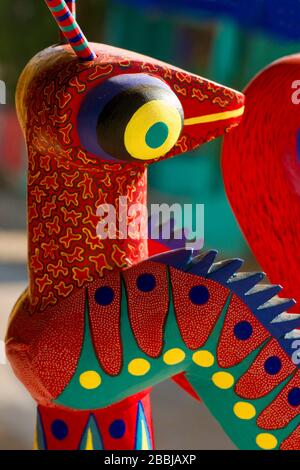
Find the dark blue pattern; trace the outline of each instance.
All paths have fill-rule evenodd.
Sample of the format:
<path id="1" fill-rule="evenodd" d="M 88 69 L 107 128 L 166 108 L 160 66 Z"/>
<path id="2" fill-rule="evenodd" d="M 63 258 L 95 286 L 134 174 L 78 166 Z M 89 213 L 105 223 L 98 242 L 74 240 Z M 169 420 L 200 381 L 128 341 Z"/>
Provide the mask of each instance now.
<path id="1" fill-rule="evenodd" d="M 58 420 L 53 421 L 51 427 L 51 431 L 54 437 L 59 440 L 63 440 L 67 437 L 68 433 L 68 427 L 66 423 L 62 420 L 56 419 Z"/>
<path id="2" fill-rule="evenodd" d="M 119 439 L 123 437 L 125 433 L 126 429 L 126 426 L 124 421 L 120 419 L 121 420 L 116 420 L 111 423 L 109 428 L 109 432 L 112 438 Z"/>
<path id="3" fill-rule="evenodd" d="M 98 288 L 95 293 L 95 301 L 100 305 L 105 306 L 109 305 L 113 302 L 114 296 L 114 292 L 112 288 L 108 286 L 105 286 Z"/>

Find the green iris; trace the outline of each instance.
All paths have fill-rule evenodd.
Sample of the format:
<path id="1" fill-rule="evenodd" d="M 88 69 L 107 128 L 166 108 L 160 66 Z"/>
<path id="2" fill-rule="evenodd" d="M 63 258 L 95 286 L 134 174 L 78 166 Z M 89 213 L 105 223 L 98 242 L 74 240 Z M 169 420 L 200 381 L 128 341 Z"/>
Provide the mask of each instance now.
<path id="1" fill-rule="evenodd" d="M 148 129 L 145 140 L 146 140 L 146 144 L 151 148 L 155 149 L 158 148 L 162 145 L 163 145 L 167 138 L 168 138 L 169 130 L 168 126 L 163 122 L 157 122 Z"/>

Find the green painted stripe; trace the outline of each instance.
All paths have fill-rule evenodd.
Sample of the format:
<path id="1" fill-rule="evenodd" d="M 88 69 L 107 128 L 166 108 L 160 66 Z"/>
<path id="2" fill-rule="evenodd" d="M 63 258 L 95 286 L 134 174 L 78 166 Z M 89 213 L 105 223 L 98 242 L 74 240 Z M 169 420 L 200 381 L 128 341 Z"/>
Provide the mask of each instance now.
<path id="1" fill-rule="evenodd" d="M 76 29 L 76 24 L 72 23 L 72 25 L 66 26 L 60 26 L 61 30 L 64 32 L 72 31 L 72 30 Z"/>
<path id="2" fill-rule="evenodd" d="M 77 51 L 84 50 L 87 46 L 87 42 L 85 42 L 82 44 L 77 46 L 73 46 L 72 44 L 72 48 Z"/>
<path id="3" fill-rule="evenodd" d="M 53 7 L 49 7 L 51 11 L 55 12 L 62 11 L 60 10 L 64 9 L 64 5 L 58 5 L 60 6 Z"/>

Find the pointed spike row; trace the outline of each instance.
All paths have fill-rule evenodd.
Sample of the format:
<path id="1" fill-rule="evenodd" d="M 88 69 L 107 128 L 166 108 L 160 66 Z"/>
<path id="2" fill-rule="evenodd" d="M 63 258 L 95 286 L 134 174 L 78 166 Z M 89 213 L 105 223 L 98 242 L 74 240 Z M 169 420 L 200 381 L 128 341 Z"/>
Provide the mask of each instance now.
<path id="1" fill-rule="evenodd" d="M 247 301 L 247 299 L 251 299 L 251 294 L 244 296 L 243 300 L 246 301 L 253 314 L 259 321 L 269 332 L 273 337 L 277 339 L 287 354 L 292 358 L 292 354 L 291 345 L 294 340 L 286 337 L 286 334 L 290 332 L 294 328 L 300 328 L 300 316 L 288 314 L 286 311 L 295 305 L 296 302 L 292 299 L 286 299 L 276 296 L 266 302 L 257 308 L 253 308 Z M 281 287 L 279 286 L 272 286 L 266 291 L 269 291 Z M 254 296 L 265 291 L 258 289 L 257 294 L 253 294 Z"/>
<path id="2" fill-rule="evenodd" d="M 151 257 L 150 260 L 156 262 L 168 265 L 181 270 L 186 270 L 191 262 L 193 255 L 194 251 L 191 249 L 182 248 L 180 249 L 174 250 Z"/>
<path id="3" fill-rule="evenodd" d="M 282 298 L 277 295 L 282 289 L 280 285 L 257 284 L 265 277 L 264 273 L 259 272 L 255 273 L 236 273 L 243 263 L 241 259 L 226 260 L 218 263 L 213 263 L 217 255 L 217 251 L 211 250 L 195 254 L 193 250 L 183 249 L 179 249 L 150 258 L 154 261 L 166 264 L 193 274 L 214 280 L 229 288 L 233 292 L 237 294 L 248 306 L 251 310 L 253 314 L 279 343 L 292 360 L 299 354 L 299 360 L 296 365 L 300 368 L 300 315 L 290 314 L 285 312 L 297 303 L 292 299 L 286 299 Z M 295 349 L 295 340 L 299 343 L 299 353 Z"/>
<path id="4" fill-rule="evenodd" d="M 253 311 L 254 314 L 263 325 L 270 331 L 270 325 L 273 320 L 281 314 L 293 307 L 296 303 L 294 299 L 286 299 L 276 296 L 270 300 L 256 309 L 256 311 Z M 276 330 L 276 328 L 273 329 Z"/>
<path id="5" fill-rule="evenodd" d="M 88 42 L 71 11 L 64 0 L 45 0 L 46 3 L 52 15 L 60 29 L 62 33 L 67 40 L 78 57 L 83 61 L 91 61 L 95 59 L 96 55 L 90 47 Z"/>
<path id="6" fill-rule="evenodd" d="M 300 315 L 294 314 L 289 314 L 285 312 L 283 312 L 283 313 L 276 317 L 269 325 L 269 330 L 275 338 L 285 337 L 285 335 L 295 329 L 300 328 Z"/>
<path id="7" fill-rule="evenodd" d="M 277 285 L 260 284 L 256 286 L 249 291 L 248 292 L 243 299 L 250 308 L 254 310 L 263 305 L 270 300 L 275 296 L 282 290 L 281 286 Z"/>
<path id="8" fill-rule="evenodd" d="M 213 264 L 207 276 L 207 278 L 221 283 L 225 285 L 229 279 L 231 277 L 238 271 L 243 264 L 243 260 L 238 258 L 234 259 L 226 260 Z"/>
<path id="9" fill-rule="evenodd" d="M 296 320 L 277 323 L 271 323 L 269 327 L 269 330 L 272 335 L 278 339 L 280 338 L 284 338 L 286 334 L 294 328 L 300 328 L 300 321 L 295 319 Z"/>
<path id="10" fill-rule="evenodd" d="M 293 330 L 286 334 L 285 337 L 287 339 L 296 340 L 300 340 L 300 330 L 298 329 L 294 330 Z"/>
<path id="11" fill-rule="evenodd" d="M 300 314 L 288 313 L 289 312 L 284 312 L 282 313 L 276 317 L 274 319 L 271 323 L 275 323 L 290 322 L 290 321 L 292 322 L 296 320 L 300 321 L 299 320 L 300 318 Z M 291 331 L 290 329 L 289 332 Z"/>
<path id="12" fill-rule="evenodd" d="M 208 272 L 213 264 L 216 257 L 218 253 L 216 250 L 209 250 L 207 251 L 201 252 L 197 255 L 193 257 L 189 266 L 189 272 L 196 275 L 200 276 L 205 277 L 207 276 Z"/>
<path id="13" fill-rule="evenodd" d="M 256 285 L 264 279 L 265 274 L 261 272 L 254 273 L 236 273 L 233 277 L 228 280 L 228 287 L 239 296 L 243 297 L 247 293 Z"/>
<path id="14" fill-rule="evenodd" d="M 283 313 L 290 308 L 296 304 L 296 301 L 293 299 L 289 299 L 281 297 L 277 295 L 267 301 L 259 307 L 258 306 L 258 310 L 262 310 L 265 312 L 270 309 L 274 309 L 275 312 L 276 307 L 280 307 L 280 311 L 274 316 L 273 317 L 271 321 L 273 320 L 279 315 Z M 281 308 L 285 305 L 285 309 Z"/>

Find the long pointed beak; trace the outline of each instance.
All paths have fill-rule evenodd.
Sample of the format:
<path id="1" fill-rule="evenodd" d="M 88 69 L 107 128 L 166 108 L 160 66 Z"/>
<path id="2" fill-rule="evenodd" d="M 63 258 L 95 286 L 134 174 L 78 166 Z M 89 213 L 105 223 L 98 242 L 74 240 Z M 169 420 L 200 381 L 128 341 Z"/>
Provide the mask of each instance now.
<path id="1" fill-rule="evenodd" d="M 172 79 L 168 83 L 173 88 L 181 102 L 184 112 L 184 126 L 180 137 L 175 146 L 167 156 L 167 158 L 171 156 L 189 151 L 224 134 L 226 134 L 240 123 L 245 109 L 245 96 L 240 92 L 200 77 L 185 72 L 184 74 L 174 70 Z M 183 80 L 180 87 L 174 80 Z"/>
<path id="2" fill-rule="evenodd" d="M 227 111 L 199 116 L 188 118 L 184 120 L 184 125 L 187 126 L 199 124 L 203 124 L 215 122 L 237 118 L 242 116 L 244 112 L 245 108 L 245 106 L 241 106 L 241 107 L 231 111 Z"/>

